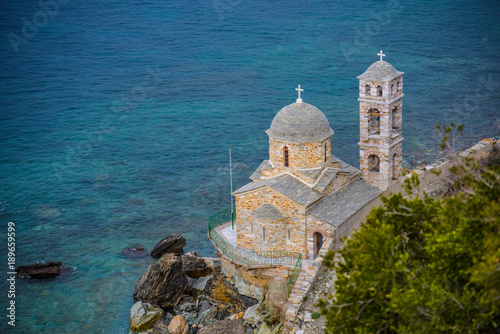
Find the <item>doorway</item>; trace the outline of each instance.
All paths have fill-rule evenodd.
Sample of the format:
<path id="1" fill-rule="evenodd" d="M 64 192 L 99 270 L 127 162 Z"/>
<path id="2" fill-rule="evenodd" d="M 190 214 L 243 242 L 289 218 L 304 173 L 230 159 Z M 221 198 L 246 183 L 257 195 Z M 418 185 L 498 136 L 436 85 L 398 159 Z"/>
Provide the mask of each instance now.
<path id="1" fill-rule="evenodd" d="M 315 232 L 313 235 L 314 245 L 314 251 L 313 258 L 316 258 L 323 244 L 323 235 L 320 233 L 319 232 Z"/>

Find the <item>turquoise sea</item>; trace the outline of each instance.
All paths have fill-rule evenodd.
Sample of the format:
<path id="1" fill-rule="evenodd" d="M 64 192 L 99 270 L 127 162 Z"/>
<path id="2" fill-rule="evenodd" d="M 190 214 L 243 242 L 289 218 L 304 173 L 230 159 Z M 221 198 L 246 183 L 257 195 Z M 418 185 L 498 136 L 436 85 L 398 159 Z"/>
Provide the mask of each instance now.
<path id="1" fill-rule="evenodd" d="M 387 61 L 404 73 L 404 161 L 407 166 L 434 160 L 438 153 L 438 138 L 434 132 L 434 124 L 465 123 L 464 145 L 500 134 L 500 25 L 500 5 L 498 1 L 403 1 L 315 0 L 309 1 L 215 0 L 202 1 L 66 0 L 7 0 L 0 2 L 0 242 L 1 256 L 0 329 L 17 333 L 127 333 L 134 281 L 154 262 L 151 258 L 130 260 L 121 255 L 122 248 L 141 242 L 150 250 L 162 237 L 179 231 L 188 241 L 185 250 L 213 256 L 215 250 L 205 236 L 207 215 L 230 205 L 228 146 L 232 145 L 235 189 L 247 182 L 250 174 L 267 156 L 268 143 L 266 133 L 275 114 L 284 106 L 295 101 L 297 83 L 304 88 L 303 99 L 324 111 L 334 129 L 333 154 L 358 167 L 358 75 L 378 59 L 377 54 L 381 48 Z M 55 260 L 63 261 L 73 274 L 46 282 L 16 280 L 16 327 L 7 324 L 7 222 L 16 223 L 16 265 Z"/>

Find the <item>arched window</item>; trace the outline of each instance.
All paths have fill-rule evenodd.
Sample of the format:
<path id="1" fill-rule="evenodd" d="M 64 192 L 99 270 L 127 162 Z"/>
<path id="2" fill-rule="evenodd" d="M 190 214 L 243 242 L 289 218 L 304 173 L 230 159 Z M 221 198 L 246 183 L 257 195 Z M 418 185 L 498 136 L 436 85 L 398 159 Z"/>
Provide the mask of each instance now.
<path id="1" fill-rule="evenodd" d="M 288 147 L 285 146 L 284 149 L 284 165 L 285 167 L 289 167 L 289 156 Z"/>
<path id="2" fill-rule="evenodd" d="M 398 109 L 396 106 L 392 111 L 392 129 L 396 131 L 400 130 L 399 129 L 399 120 Z"/>
<path id="3" fill-rule="evenodd" d="M 378 156 L 371 154 L 368 158 L 368 170 L 371 172 L 380 172 L 380 160 Z"/>
<path id="4" fill-rule="evenodd" d="M 394 90 L 394 84 L 392 85 L 391 86 L 390 92 L 391 96 L 394 95 L 395 91 Z"/>
<path id="5" fill-rule="evenodd" d="M 377 91 L 377 93 L 378 97 L 382 97 L 383 95 L 383 90 L 382 86 L 378 86 Z"/>
<path id="6" fill-rule="evenodd" d="M 397 83 L 397 93 L 400 93 L 401 91 L 401 86 L 399 80 Z"/>
<path id="7" fill-rule="evenodd" d="M 262 241 L 265 242 L 266 240 L 266 230 L 264 227 L 262 230 Z"/>
<path id="8" fill-rule="evenodd" d="M 290 229 L 287 229 L 286 239 L 289 240 L 291 239 L 291 233 Z"/>
<path id="9" fill-rule="evenodd" d="M 324 148 L 324 162 L 327 162 L 327 143 L 325 143 Z"/>
<path id="10" fill-rule="evenodd" d="M 371 135 L 380 134 L 380 117 L 381 115 L 379 110 L 374 108 L 370 108 L 372 109 L 369 109 L 369 116 L 368 114 L 369 120 L 369 134 Z"/>
<path id="11" fill-rule="evenodd" d="M 367 84 L 365 87 L 365 95 L 367 95 L 367 96 L 371 95 L 371 89 L 370 85 Z"/>

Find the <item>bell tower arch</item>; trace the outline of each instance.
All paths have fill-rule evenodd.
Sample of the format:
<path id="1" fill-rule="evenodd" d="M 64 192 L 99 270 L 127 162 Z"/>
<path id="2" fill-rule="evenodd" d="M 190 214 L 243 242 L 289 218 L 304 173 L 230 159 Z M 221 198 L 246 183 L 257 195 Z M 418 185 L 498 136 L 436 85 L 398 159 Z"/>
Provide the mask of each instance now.
<path id="1" fill-rule="evenodd" d="M 403 72 L 398 71 L 390 64 L 383 60 L 384 55 L 381 50 L 379 54 L 380 60 L 372 64 L 364 73 L 357 77 L 359 81 L 360 127 L 360 162 L 361 178 L 367 182 L 385 191 L 392 183 L 397 181 L 401 175 L 402 153 L 402 124 Z"/>

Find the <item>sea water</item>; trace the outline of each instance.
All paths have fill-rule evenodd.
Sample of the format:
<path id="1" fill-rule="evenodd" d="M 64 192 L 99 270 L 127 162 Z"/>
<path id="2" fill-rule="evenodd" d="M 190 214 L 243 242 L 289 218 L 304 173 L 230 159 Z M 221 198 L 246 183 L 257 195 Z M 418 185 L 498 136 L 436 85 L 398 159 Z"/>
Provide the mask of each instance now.
<path id="1" fill-rule="evenodd" d="M 0 28 L 1 103 L 0 110 L 0 242 L 3 262 L 0 266 L 7 279 L 7 222 L 16 223 L 16 265 L 55 260 L 62 261 L 72 273 L 64 277 L 45 281 L 15 280 L 15 333 L 127 333 L 134 283 L 154 260 L 150 258 L 128 259 L 120 254 L 123 248 L 139 242 L 149 250 L 162 238 L 178 231 L 188 240 L 185 250 L 208 256 L 216 254 L 206 235 L 207 216 L 230 205 L 228 149 L 232 145 L 234 189 L 245 184 L 253 170 L 268 156 L 268 140 L 265 131 L 280 108 L 295 101 L 297 84 L 303 87 L 302 99 L 324 111 L 334 131 L 333 154 L 358 167 L 359 113 L 357 76 L 378 59 L 377 53 L 382 49 L 388 62 L 404 73 L 403 144 L 405 166 L 428 163 L 438 156 L 439 137 L 433 132 L 436 124 L 465 123 L 464 145 L 499 134 L 499 7 L 497 1 L 323 1 L 250 1 L 246 0 L 172 1 L 19 0 L 2 2 Z M 7 282 L 2 278 L 0 314 L 1 331 L 14 327 L 7 324 Z"/>

